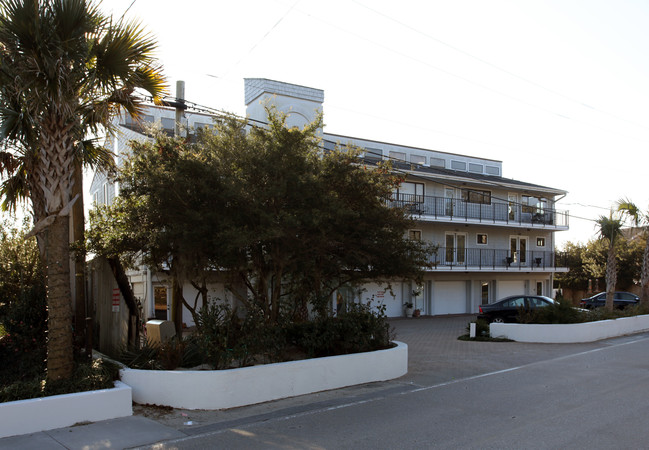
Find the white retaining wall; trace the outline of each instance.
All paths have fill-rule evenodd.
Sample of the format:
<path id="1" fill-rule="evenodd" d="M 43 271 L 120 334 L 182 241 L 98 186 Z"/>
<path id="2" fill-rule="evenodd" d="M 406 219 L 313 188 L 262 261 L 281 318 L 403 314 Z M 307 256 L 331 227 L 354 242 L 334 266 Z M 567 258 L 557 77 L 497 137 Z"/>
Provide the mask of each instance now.
<path id="1" fill-rule="evenodd" d="M 589 342 L 649 330 L 649 315 L 643 315 L 602 321 L 571 324 L 514 324 L 506 323 L 502 324 L 494 323 L 490 324 L 490 333 L 492 337 L 501 337 L 520 342 L 541 343 L 572 343 Z"/>
<path id="2" fill-rule="evenodd" d="M 225 370 L 209 371 L 162 371 L 127 369 L 121 369 L 121 380 L 132 388 L 133 400 L 137 403 L 162 405 L 187 409 L 225 409 L 354 385 L 397 378 L 407 373 L 408 355 L 406 343 L 394 342 L 398 345 L 394 348 L 372 352 L 327 357 Z"/>
<path id="3" fill-rule="evenodd" d="M 132 416 L 132 405 L 131 388 L 117 380 L 113 389 L 108 389 L 61 395 L 19 401 L 0 403 L 0 438 L 66 427 L 82 422 L 92 422 L 128 416 Z"/>

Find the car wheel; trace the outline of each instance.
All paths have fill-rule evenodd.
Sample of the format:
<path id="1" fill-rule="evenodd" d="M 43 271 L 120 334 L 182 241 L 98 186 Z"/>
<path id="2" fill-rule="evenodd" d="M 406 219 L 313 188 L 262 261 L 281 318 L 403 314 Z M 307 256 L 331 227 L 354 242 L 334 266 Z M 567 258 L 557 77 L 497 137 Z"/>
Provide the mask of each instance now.
<path id="1" fill-rule="evenodd" d="M 505 322 L 503 318 L 499 317 L 497 317 L 491 320 L 492 323 L 503 323 Z"/>

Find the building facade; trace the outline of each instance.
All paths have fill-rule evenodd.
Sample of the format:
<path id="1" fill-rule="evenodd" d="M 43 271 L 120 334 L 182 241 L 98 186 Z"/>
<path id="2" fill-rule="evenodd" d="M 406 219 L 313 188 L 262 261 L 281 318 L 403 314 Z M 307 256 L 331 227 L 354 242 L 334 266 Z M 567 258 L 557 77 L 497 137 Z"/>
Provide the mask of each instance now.
<path id="1" fill-rule="evenodd" d="M 503 177 L 501 161 L 338 135 L 321 131 L 324 151 L 333 151 L 339 146 L 353 145 L 362 149 L 361 163 L 371 165 L 386 158 L 392 161 L 394 169 L 403 175 L 404 181 L 394 193 L 390 204 L 395 207 L 404 207 L 417 222 L 408 232 L 408 238 L 430 241 L 438 248 L 421 284 L 400 280 L 390 280 L 342 289 L 331 298 L 334 314 L 348 302 L 370 302 L 376 306 L 383 304 L 389 317 L 403 316 L 405 303 L 411 303 L 425 315 L 477 313 L 480 305 L 513 294 L 552 295 L 554 273 L 567 271 L 559 255 L 555 253 L 555 232 L 569 229 L 568 212 L 555 209 L 557 201 L 567 195 L 565 191 Z M 253 123 L 266 122 L 265 106 L 272 104 L 287 115 L 287 125 L 301 127 L 323 112 L 324 91 L 266 79 L 245 79 L 246 114 Z M 144 268 L 131 276 L 136 296 L 142 298 L 146 316 L 164 318 L 170 298 L 170 287 L 164 274 L 156 274 Z M 146 138 L 140 127 L 123 115 L 119 120 L 121 134 L 109 144 L 117 155 L 124 155 L 127 140 Z M 109 203 L 119 189 L 102 174 L 96 174 L 90 190 L 94 202 Z M 174 130 L 174 108 L 151 107 L 145 121 L 158 124 L 166 130 Z M 185 111 L 184 118 L 189 130 L 210 125 L 210 115 Z M 210 297 L 232 302 L 232 298 L 223 286 L 215 282 L 210 293 Z M 182 320 L 191 323 L 191 316 L 186 312 Z M 187 287 L 187 298 L 192 297 L 192 288 Z"/>

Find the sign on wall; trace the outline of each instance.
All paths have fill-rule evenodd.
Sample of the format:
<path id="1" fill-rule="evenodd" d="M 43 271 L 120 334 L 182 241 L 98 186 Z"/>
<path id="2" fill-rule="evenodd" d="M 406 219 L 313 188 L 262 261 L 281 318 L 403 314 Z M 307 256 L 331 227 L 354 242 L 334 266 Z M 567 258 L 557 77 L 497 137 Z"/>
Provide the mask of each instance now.
<path id="1" fill-rule="evenodd" d="M 112 302 L 112 312 L 119 312 L 120 310 L 120 293 L 119 288 L 115 288 L 113 289 Z"/>

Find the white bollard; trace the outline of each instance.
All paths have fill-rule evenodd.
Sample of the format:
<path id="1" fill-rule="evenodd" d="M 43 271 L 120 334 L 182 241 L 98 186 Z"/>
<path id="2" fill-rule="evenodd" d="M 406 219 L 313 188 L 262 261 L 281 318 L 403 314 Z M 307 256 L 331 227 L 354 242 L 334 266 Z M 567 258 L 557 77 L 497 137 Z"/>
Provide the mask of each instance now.
<path id="1" fill-rule="evenodd" d="M 475 338 L 476 336 L 476 323 L 474 322 L 472 323 L 470 323 L 470 338 Z"/>

